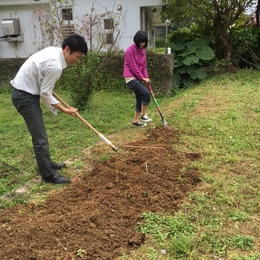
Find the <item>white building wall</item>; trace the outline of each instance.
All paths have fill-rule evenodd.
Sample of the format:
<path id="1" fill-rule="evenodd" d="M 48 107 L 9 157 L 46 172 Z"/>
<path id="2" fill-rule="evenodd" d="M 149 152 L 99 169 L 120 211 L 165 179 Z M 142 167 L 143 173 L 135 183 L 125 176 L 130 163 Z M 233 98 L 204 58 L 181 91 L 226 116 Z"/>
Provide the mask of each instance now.
<path id="1" fill-rule="evenodd" d="M 136 32 L 141 29 L 141 7 L 162 6 L 162 0 L 103 0 L 95 1 L 77 0 L 77 4 L 74 8 L 76 14 L 87 12 L 89 13 L 92 7 L 99 13 L 103 13 L 107 11 L 112 11 L 116 16 L 121 15 L 123 18 L 119 26 L 121 32 L 121 36 L 119 40 L 119 48 L 125 50 L 133 41 L 133 37 Z M 117 8 L 118 4 L 122 6 L 122 10 L 118 12 Z"/>
<path id="2" fill-rule="evenodd" d="M 48 0 L 41 0 L 37 1 L 29 0 L 0 0 L 0 22 L 6 18 L 19 18 L 22 33 L 24 38 L 24 42 L 8 42 L 0 41 L 0 58 L 13 58 L 17 57 L 21 58 L 25 58 L 37 51 L 37 47 L 39 44 L 44 45 L 44 39 L 35 25 L 35 21 L 33 19 L 33 9 L 36 7 L 47 8 L 48 4 Z M 141 7 L 152 6 L 157 6 L 162 4 L 162 0 L 84 0 L 77 0 L 73 10 L 74 23 L 77 24 L 79 18 L 86 14 L 91 12 L 93 6 L 95 13 L 104 13 L 111 10 L 116 17 L 121 16 L 120 22 L 118 28 L 120 31 L 120 36 L 118 40 L 118 48 L 125 50 L 133 41 L 133 37 L 136 32 L 141 29 Z M 118 4 L 122 6 L 122 10 L 118 12 L 117 8 Z M 0 24 L 0 36 L 3 36 L 2 26 Z"/>
<path id="3" fill-rule="evenodd" d="M 0 36 L 3 36 L 2 24 L 1 23 L 2 19 L 11 18 L 20 18 L 20 24 L 21 30 L 24 40 L 25 41 L 19 42 L 12 42 L 0 41 L 0 58 L 14 58 L 18 57 L 21 58 L 25 58 L 29 56 L 35 52 L 35 41 L 42 41 L 41 36 L 35 28 L 33 18 L 33 8 L 37 7 L 38 8 L 46 8 L 47 5 L 43 3 L 49 1 L 43 1 L 39 2 L 18 0 L 10 0 L 6 1 L 0 0 Z M 23 3 L 27 2 L 27 4 Z"/>

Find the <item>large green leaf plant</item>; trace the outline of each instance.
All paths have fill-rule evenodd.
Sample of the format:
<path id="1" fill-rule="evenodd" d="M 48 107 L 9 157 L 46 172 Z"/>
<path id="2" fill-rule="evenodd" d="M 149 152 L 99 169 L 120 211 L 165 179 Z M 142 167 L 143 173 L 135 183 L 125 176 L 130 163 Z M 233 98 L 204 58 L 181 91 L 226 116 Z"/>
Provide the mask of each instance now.
<path id="1" fill-rule="evenodd" d="M 196 39 L 190 42 L 183 43 L 179 42 L 175 42 L 171 43 L 172 52 L 173 56 L 173 66 L 174 82 L 174 86 L 178 88 L 190 88 L 201 80 L 207 78 L 207 73 L 204 68 L 205 62 L 213 60 L 215 55 L 213 50 L 207 45 L 208 43 L 207 39 L 201 38 L 200 39 Z"/>

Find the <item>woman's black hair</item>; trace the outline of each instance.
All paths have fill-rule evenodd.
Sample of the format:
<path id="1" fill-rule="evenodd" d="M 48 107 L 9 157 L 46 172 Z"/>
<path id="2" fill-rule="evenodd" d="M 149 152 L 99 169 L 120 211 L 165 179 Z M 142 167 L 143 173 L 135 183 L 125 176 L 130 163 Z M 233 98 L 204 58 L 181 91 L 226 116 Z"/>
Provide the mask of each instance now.
<path id="1" fill-rule="evenodd" d="M 64 39 L 64 40 L 62 44 L 62 49 L 64 49 L 67 45 L 70 49 L 70 54 L 77 51 L 83 53 L 85 55 L 87 54 L 88 50 L 87 44 L 84 38 L 81 36 L 77 34 L 73 34 Z"/>
<path id="2" fill-rule="evenodd" d="M 147 34 L 143 31 L 139 30 L 140 31 L 137 31 L 134 37 L 134 42 L 139 49 L 140 47 L 140 43 L 145 43 L 144 47 L 142 48 L 146 48 L 148 42 L 148 38 Z"/>

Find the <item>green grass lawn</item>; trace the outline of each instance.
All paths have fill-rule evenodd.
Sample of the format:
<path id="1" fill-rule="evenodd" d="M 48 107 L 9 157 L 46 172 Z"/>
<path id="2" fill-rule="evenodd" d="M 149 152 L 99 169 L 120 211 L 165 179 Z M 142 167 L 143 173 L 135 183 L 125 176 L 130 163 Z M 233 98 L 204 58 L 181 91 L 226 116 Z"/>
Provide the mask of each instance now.
<path id="1" fill-rule="evenodd" d="M 192 167 L 198 168 L 202 177 L 202 183 L 187 198 L 183 204 L 180 211 L 173 216 L 166 216 L 149 213 L 144 215 L 144 222 L 138 227 L 146 234 L 148 242 L 129 256 L 121 257 L 125 260 L 130 259 L 219 259 L 252 260 L 260 259 L 260 177 L 260 88 L 259 71 L 243 70 L 236 73 L 219 75 L 204 81 L 197 86 L 172 97 L 157 99 L 163 115 L 171 127 L 182 131 L 180 142 L 175 144 L 174 149 L 185 152 L 194 151 L 202 154 L 202 160 L 194 161 Z M 0 96 L 0 138 L 1 142 L 0 153 L 0 165 L 1 169 L 0 184 L 0 196 L 18 187 L 37 175 L 30 138 L 22 119 L 11 104 L 10 93 L 2 92 Z M 107 137 L 116 136 L 120 139 L 130 137 L 133 133 L 131 125 L 134 107 L 134 95 L 125 93 L 98 92 L 93 94 L 89 108 L 80 114 L 99 131 Z M 43 107 L 44 115 L 53 159 L 57 161 L 63 161 L 75 156 L 81 157 L 83 149 L 101 140 L 79 120 L 61 113 L 57 116 L 53 116 Z M 160 118 L 152 102 L 149 109 L 149 115 L 154 119 L 154 123 L 160 125 Z M 69 103 L 68 97 L 63 93 L 58 93 L 63 98 Z"/>

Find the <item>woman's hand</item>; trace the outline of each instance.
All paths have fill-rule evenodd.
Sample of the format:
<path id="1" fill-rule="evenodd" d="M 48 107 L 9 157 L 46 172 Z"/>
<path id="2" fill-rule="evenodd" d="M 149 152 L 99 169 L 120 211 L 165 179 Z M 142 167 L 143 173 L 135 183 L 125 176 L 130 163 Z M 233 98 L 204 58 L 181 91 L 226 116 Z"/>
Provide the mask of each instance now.
<path id="1" fill-rule="evenodd" d="M 150 79 L 148 78 L 143 78 L 143 81 L 148 84 L 149 82 L 150 84 Z"/>

